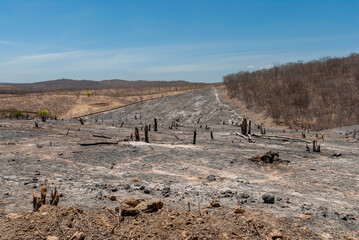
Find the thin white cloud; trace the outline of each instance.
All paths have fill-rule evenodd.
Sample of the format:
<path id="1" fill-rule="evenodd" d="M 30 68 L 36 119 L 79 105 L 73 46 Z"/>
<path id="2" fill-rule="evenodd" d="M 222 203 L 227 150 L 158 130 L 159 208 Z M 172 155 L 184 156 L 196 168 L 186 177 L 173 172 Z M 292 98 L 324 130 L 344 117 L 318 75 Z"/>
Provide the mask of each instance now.
<path id="1" fill-rule="evenodd" d="M 264 66 L 268 61 L 263 61 L 263 59 L 272 59 L 274 53 L 259 54 L 259 52 L 233 52 L 231 48 L 221 49 L 223 45 L 217 46 L 209 44 L 194 44 L 192 45 L 178 45 L 152 46 L 132 48 L 114 49 L 75 50 L 47 52 L 23 55 L 11 58 L 4 56 L 0 62 L 0 81 L 10 82 L 15 81 L 19 82 L 36 81 L 60 78 L 89 79 L 98 80 L 103 79 L 118 78 L 134 80 L 139 79 L 182 79 L 196 81 L 200 78 L 212 81 L 220 81 L 223 75 L 260 65 Z"/>
<path id="2" fill-rule="evenodd" d="M 17 60 L 39 60 L 41 61 L 56 60 L 71 57 L 82 55 L 87 52 L 83 51 L 70 51 L 68 52 L 50 53 L 34 55 L 29 55 L 18 57 Z"/>
<path id="3" fill-rule="evenodd" d="M 161 66 L 153 67 L 146 69 L 148 72 L 161 73 L 172 73 L 191 72 L 207 72 L 232 70 L 238 68 L 242 67 L 238 64 L 234 63 L 210 63 L 208 62 L 206 63 L 183 64 L 166 66 Z"/>
<path id="4" fill-rule="evenodd" d="M 188 72 L 199 71 L 203 71 L 203 66 L 192 64 L 181 64 L 179 65 L 163 66 L 153 67 L 146 69 L 150 72 L 161 73 L 166 73 L 183 72 Z"/>
<path id="5" fill-rule="evenodd" d="M 146 58 L 138 56 L 135 54 L 124 54 L 116 50 L 112 51 L 94 51 L 79 50 L 77 51 L 59 52 L 20 56 L 4 62 L 0 63 L 4 65 L 17 65 L 21 64 L 26 65 L 38 65 L 45 64 L 58 63 L 63 64 L 68 67 L 69 65 L 74 66 L 87 65 L 91 65 L 97 68 L 104 65 L 110 65 L 128 63 L 133 62 L 142 61 Z"/>
<path id="6" fill-rule="evenodd" d="M 220 54 L 203 56 L 195 62 L 190 64 L 186 64 L 164 65 L 151 67 L 147 69 L 148 72 L 161 73 L 170 73 L 193 72 L 202 72 L 225 71 L 236 71 L 242 68 L 254 68 L 257 66 L 251 65 L 247 66 L 246 63 L 248 61 L 253 61 L 266 55 L 261 55 L 253 54 L 251 55 L 247 53 L 245 55 L 232 53 L 230 54 Z"/>
<path id="7" fill-rule="evenodd" d="M 11 41 L 8 41 L 0 40 L 0 45 L 11 46 L 15 46 L 16 43 Z"/>
<path id="8" fill-rule="evenodd" d="M 81 56 L 86 51 L 71 51 L 67 52 L 63 52 L 49 53 L 41 54 L 29 55 L 19 56 L 1 63 L 0 64 L 9 65 L 19 64 L 40 63 L 47 63 L 50 61 L 62 60 L 72 58 L 77 56 Z"/>

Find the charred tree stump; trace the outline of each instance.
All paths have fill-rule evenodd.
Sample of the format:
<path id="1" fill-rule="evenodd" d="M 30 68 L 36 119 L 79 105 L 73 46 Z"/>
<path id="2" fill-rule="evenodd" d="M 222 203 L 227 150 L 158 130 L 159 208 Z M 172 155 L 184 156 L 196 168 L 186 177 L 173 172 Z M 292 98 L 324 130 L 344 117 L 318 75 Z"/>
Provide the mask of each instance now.
<path id="1" fill-rule="evenodd" d="M 212 140 L 214 140 L 213 132 L 211 130 L 210 135 Z"/>
<path id="2" fill-rule="evenodd" d="M 157 128 L 158 121 L 157 118 L 154 118 L 154 131 L 155 131 L 159 130 Z"/>
<path id="3" fill-rule="evenodd" d="M 242 132 L 242 134 L 246 136 L 247 134 L 247 127 L 248 123 L 247 125 L 247 120 L 245 116 L 242 118 L 241 128 Z"/>
<path id="4" fill-rule="evenodd" d="M 44 206 L 46 203 L 47 186 L 45 185 L 44 184 L 41 188 L 41 196 L 40 194 L 41 198 L 41 201 Z"/>
<path id="5" fill-rule="evenodd" d="M 38 128 L 39 128 L 39 126 L 37 122 L 35 122 L 35 127 Z"/>
<path id="6" fill-rule="evenodd" d="M 83 124 L 84 126 L 84 121 L 81 117 L 79 120 L 82 126 Z"/>
<path id="7" fill-rule="evenodd" d="M 196 144 L 196 137 L 197 133 L 195 129 L 194 131 L 193 140 L 193 144 Z"/>
<path id="8" fill-rule="evenodd" d="M 145 125 L 145 130 L 144 128 L 145 132 L 145 142 L 148 143 L 149 143 L 148 134 L 148 127 L 149 126 Z"/>
<path id="9" fill-rule="evenodd" d="M 37 211 L 37 200 L 38 202 L 37 198 L 38 199 L 36 194 L 37 193 L 33 192 L 33 211 Z"/>
<path id="10" fill-rule="evenodd" d="M 151 131 L 151 124 L 149 124 L 148 129 L 148 131 Z"/>
<path id="11" fill-rule="evenodd" d="M 44 116 L 42 116 L 42 122 L 46 122 L 47 118 Z"/>
<path id="12" fill-rule="evenodd" d="M 135 128 L 135 137 L 136 141 L 140 141 L 139 129 L 136 127 Z"/>
<path id="13" fill-rule="evenodd" d="M 60 195 L 57 191 L 55 186 L 54 192 L 53 190 L 51 193 L 51 197 L 50 201 L 46 201 L 47 189 L 47 188 L 46 184 L 41 187 L 41 193 L 40 197 L 37 196 L 35 192 L 33 192 L 33 211 L 37 211 L 41 206 L 48 204 L 55 206 L 57 206 L 59 202 L 60 198 Z"/>
<path id="14" fill-rule="evenodd" d="M 57 193 L 56 185 L 54 188 L 54 191 L 51 192 L 51 199 L 49 203 L 52 205 L 57 206 L 59 202 L 60 196 L 58 192 Z"/>
<path id="15" fill-rule="evenodd" d="M 320 152 L 320 145 L 318 145 L 316 140 L 313 140 L 313 152 Z"/>
<path id="16" fill-rule="evenodd" d="M 263 123 L 260 127 L 261 134 L 265 134 L 265 126 L 264 128 Z"/>
<path id="17" fill-rule="evenodd" d="M 253 120 L 249 119 L 248 124 L 248 134 L 251 134 L 251 127 L 252 121 Z"/>

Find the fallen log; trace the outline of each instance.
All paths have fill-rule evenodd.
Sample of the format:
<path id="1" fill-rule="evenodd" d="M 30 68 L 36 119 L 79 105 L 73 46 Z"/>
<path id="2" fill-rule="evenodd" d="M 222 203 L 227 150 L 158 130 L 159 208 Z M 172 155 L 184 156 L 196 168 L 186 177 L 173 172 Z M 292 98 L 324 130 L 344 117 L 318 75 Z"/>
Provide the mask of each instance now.
<path id="1" fill-rule="evenodd" d="M 179 137 L 174 134 L 172 134 L 176 139 L 182 141 Z"/>
<path id="2" fill-rule="evenodd" d="M 118 141 L 114 141 L 110 142 L 106 141 L 107 142 L 95 142 L 83 143 L 79 143 L 80 146 L 86 146 L 101 145 L 107 145 L 118 144 Z"/>
<path id="3" fill-rule="evenodd" d="M 101 135 L 99 135 L 93 134 L 93 137 L 103 138 L 110 139 L 112 138 L 107 136 Z"/>
<path id="4" fill-rule="evenodd" d="M 253 141 L 250 134 L 247 134 L 247 136 L 243 134 L 239 133 L 235 133 L 235 135 L 239 136 L 249 141 L 249 142 L 253 142 Z"/>
<path id="5" fill-rule="evenodd" d="M 290 141 L 297 142 L 301 142 L 310 143 L 312 142 L 303 139 L 293 138 L 281 136 L 267 136 L 263 137 L 265 136 L 261 137 L 265 139 L 275 140 Z"/>
<path id="6" fill-rule="evenodd" d="M 252 134 L 252 136 L 257 137 L 259 137 L 265 139 L 274 140 L 287 141 L 300 142 L 311 143 L 310 141 L 302 139 L 286 137 L 284 136 L 271 135 L 267 135 L 265 136 L 256 134 Z"/>

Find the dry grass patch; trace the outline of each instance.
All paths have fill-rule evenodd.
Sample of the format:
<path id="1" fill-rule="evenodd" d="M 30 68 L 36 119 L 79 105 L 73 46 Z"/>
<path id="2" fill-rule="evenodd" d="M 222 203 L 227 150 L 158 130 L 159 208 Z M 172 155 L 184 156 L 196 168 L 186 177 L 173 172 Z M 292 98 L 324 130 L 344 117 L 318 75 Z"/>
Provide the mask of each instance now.
<path id="1" fill-rule="evenodd" d="M 74 91 L 73 90 L 41 93 L 19 94 L 8 94 L 0 95 L 0 104 L 2 111 L 0 111 L 0 115 L 9 115 L 5 109 L 15 109 L 20 110 L 25 113 L 35 114 L 39 111 L 45 109 L 49 111 L 52 116 L 56 116 L 59 118 L 72 118 L 120 107 L 144 101 L 183 93 L 198 88 L 198 86 L 184 86 L 182 87 L 174 87 L 138 88 L 104 89 Z M 91 96 L 86 95 L 87 92 L 91 92 Z"/>

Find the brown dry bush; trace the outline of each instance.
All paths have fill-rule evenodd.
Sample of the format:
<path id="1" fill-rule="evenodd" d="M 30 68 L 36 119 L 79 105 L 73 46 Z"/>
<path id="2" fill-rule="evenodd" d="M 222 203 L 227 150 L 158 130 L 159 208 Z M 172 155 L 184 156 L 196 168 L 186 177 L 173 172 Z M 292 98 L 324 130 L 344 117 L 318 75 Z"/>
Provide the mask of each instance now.
<path id="1" fill-rule="evenodd" d="M 339 58 L 323 58 L 319 60 L 315 60 L 305 63 L 301 62 L 284 64 L 275 66 L 273 68 L 260 70 L 253 72 L 241 72 L 224 76 L 223 81 L 230 97 L 239 99 L 245 102 L 248 108 L 257 111 L 265 112 L 274 119 L 276 123 L 283 124 L 293 127 L 297 127 L 317 129 L 322 129 L 359 124 L 359 108 L 357 107 L 359 103 L 359 54 L 353 53 L 347 57 Z"/>

